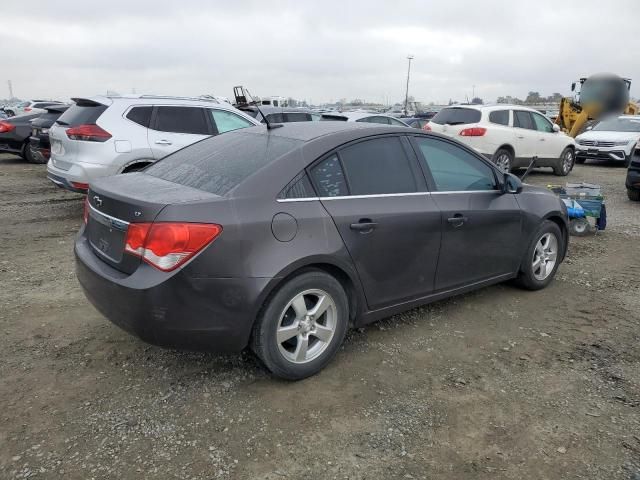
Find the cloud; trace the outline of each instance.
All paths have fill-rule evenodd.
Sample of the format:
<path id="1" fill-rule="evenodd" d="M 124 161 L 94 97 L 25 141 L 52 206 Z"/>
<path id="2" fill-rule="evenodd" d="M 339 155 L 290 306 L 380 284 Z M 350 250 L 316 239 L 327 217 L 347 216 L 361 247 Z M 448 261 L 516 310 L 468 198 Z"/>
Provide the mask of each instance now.
<path id="1" fill-rule="evenodd" d="M 420 100 L 440 102 L 470 97 L 474 84 L 476 94 L 490 101 L 501 95 L 525 96 L 532 89 L 546 96 L 554 92 L 568 93 L 573 79 L 606 70 L 635 79 L 632 95 L 640 84 L 640 64 L 632 57 L 640 45 L 633 20 L 640 17 L 640 3 L 633 0 L 558 2 L 554 0 L 531 2 L 476 1 L 436 2 L 401 0 L 394 2 L 380 0 L 307 2 L 278 0 L 240 2 L 193 0 L 178 2 L 112 0 L 108 3 L 34 0 L 27 11 L 19 0 L 2 0 L 3 25 L 29 25 L 0 31 L 0 97 L 5 96 L 2 83 L 11 78 L 17 96 L 66 98 L 114 91 L 194 95 L 208 93 L 231 96 L 233 85 L 246 84 L 255 94 L 291 96 L 316 102 L 358 97 L 375 101 L 403 99 L 408 54 L 414 55 L 410 93 Z"/>

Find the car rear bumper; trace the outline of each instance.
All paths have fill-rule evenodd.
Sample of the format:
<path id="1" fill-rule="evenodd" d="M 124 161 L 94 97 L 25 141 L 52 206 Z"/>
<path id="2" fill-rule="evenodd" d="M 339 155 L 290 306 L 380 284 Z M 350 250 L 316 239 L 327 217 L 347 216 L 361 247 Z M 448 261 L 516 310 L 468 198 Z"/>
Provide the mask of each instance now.
<path id="1" fill-rule="evenodd" d="M 56 160 L 52 157 L 47 164 L 47 175 L 48 179 L 60 187 L 75 192 L 82 193 L 86 193 L 87 189 L 84 185 L 88 185 L 92 181 L 105 176 L 109 176 L 118 173 L 110 165 L 76 162 L 73 163 L 67 162 L 64 163 L 70 167 L 66 170 L 55 165 Z"/>
<path id="2" fill-rule="evenodd" d="M 75 244 L 76 274 L 86 296 L 99 312 L 122 329 L 146 342 L 160 346 L 225 353 L 238 352 L 247 346 L 262 293 L 272 279 L 266 278 L 192 278 L 182 270 L 170 274 L 161 272 L 146 264 L 142 264 L 133 274 L 127 275 L 112 268 L 97 257 L 83 235 L 79 235 Z"/>

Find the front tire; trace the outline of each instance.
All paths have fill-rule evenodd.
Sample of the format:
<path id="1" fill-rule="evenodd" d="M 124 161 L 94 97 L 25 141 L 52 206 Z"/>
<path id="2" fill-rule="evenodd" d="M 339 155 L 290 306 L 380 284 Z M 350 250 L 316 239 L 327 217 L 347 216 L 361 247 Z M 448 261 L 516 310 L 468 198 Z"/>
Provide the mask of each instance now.
<path id="1" fill-rule="evenodd" d="M 640 190 L 629 188 L 627 188 L 627 195 L 630 201 L 640 201 Z"/>
<path id="2" fill-rule="evenodd" d="M 557 165 L 553 167 L 553 171 L 556 176 L 566 176 L 570 173 L 573 168 L 575 159 L 575 154 L 573 149 L 567 146 L 562 152 L 558 161 Z"/>
<path id="3" fill-rule="evenodd" d="M 298 380 L 314 375 L 324 368 L 333 358 L 342 344 L 348 327 L 349 311 L 347 295 L 339 282 L 333 277 L 321 271 L 308 271 L 289 280 L 272 295 L 259 315 L 252 335 L 251 348 L 273 375 L 288 380 Z"/>
<path id="4" fill-rule="evenodd" d="M 545 220 L 532 238 L 532 240 L 525 254 L 516 283 L 523 288 L 530 290 L 538 290 L 544 288 L 553 280 L 559 265 L 561 256 L 564 249 L 564 242 L 561 230 L 555 222 Z"/>

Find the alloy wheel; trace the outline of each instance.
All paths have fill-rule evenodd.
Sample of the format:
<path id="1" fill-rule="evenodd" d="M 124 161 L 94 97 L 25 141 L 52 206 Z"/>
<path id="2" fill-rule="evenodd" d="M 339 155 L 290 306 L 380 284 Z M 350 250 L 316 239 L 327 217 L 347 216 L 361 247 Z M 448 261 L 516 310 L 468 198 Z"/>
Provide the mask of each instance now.
<path id="1" fill-rule="evenodd" d="M 298 364 L 310 362 L 322 354 L 330 344 L 336 331 L 337 319 L 337 309 L 335 301 L 327 292 L 317 289 L 310 289 L 297 294 L 285 307 L 279 319 L 276 334 L 279 352 L 289 361 Z"/>
<path id="2" fill-rule="evenodd" d="M 574 155 L 573 151 L 568 149 L 563 156 L 562 161 L 562 166 L 561 164 L 562 172 L 567 175 L 570 171 L 572 167 L 574 159 Z"/>
<path id="3" fill-rule="evenodd" d="M 510 159 L 508 154 L 506 153 L 502 153 L 496 158 L 495 162 L 496 166 L 503 172 L 505 173 L 509 173 L 511 165 L 510 164 Z"/>
<path id="4" fill-rule="evenodd" d="M 553 233 L 545 233 L 538 241 L 534 251 L 532 263 L 532 271 L 535 278 L 539 281 L 545 280 L 552 272 L 556 264 L 558 252 L 558 241 L 556 237 Z"/>

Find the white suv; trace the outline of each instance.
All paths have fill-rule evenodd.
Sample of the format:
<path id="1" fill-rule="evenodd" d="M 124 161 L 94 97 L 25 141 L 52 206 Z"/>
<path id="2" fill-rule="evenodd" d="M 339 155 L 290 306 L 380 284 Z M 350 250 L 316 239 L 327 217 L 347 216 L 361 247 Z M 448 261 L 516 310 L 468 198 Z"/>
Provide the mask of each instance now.
<path id="1" fill-rule="evenodd" d="M 477 105 L 445 107 L 433 117 L 424 129 L 450 136 L 470 146 L 492 161 L 502 170 L 506 172 L 529 165 L 533 157 L 537 157 L 535 167 L 551 167 L 556 175 L 567 176 L 573 167 L 575 159 L 575 140 L 561 132 L 558 126 L 536 110 L 522 106 L 502 105 L 489 106 Z"/>
<path id="2" fill-rule="evenodd" d="M 51 158 L 47 165 L 47 176 L 54 184 L 71 191 L 85 194 L 91 181 L 101 177 L 139 170 L 169 154 L 209 136 L 261 124 L 254 119 L 226 103 L 219 103 L 213 98 L 192 98 L 139 95 L 135 96 L 101 96 L 73 99 L 75 104 L 64 113 L 49 130 L 51 145 Z"/>
<path id="3" fill-rule="evenodd" d="M 606 118 L 576 137 L 577 148 L 576 155 L 576 163 L 583 163 L 589 159 L 595 159 L 619 162 L 628 167 L 635 147 L 640 140 L 640 116 L 623 115 L 615 117 Z"/>
<path id="4" fill-rule="evenodd" d="M 54 105 L 63 105 L 62 102 L 46 100 L 30 100 L 12 106 L 8 106 L 4 108 L 5 112 L 10 116 L 16 116 L 24 114 L 35 113 L 44 113 L 47 107 Z"/>

